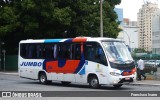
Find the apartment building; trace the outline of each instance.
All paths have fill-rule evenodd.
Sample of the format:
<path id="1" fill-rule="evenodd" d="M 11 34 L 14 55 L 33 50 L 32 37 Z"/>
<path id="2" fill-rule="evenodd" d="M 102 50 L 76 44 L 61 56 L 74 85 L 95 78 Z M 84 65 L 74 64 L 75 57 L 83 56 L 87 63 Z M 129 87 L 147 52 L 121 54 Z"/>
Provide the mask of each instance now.
<path id="1" fill-rule="evenodd" d="M 117 38 L 118 39 L 120 39 L 126 43 L 126 45 L 129 45 L 132 51 L 136 48 L 138 48 L 138 37 L 137 39 L 138 35 L 138 31 L 137 22 L 135 21 L 130 21 L 130 19 L 126 18 L 124 18 L 123 21 L 123 26 L 121 26 L 121 29 L 124 31 L 119 32 L 119 34 Z"/>
<path id="2" fill-rule="evenodd" d="M 114 10 L 117 14 L 118 18 L 118 21 L 122 22 L 120 24 L 122 27 L 123 23 L 123 9 L 121 8 L 115 8 Z"/>
<path id="3" fill-rule="evenodd" d="M 138 46 L 139 48 L 143 48 L 147 51 L 152 51 L 152 16 L 154 12 L 158 10 L 158 5 L 153 3 L 147 2 L 145 3 L 147 4 L 142 5 L 142 7 L 143 8 L 139 9 L 139 11 L 137 15 L 137 23 L 139 28 L 138 29 Z"/>
<path id="4" fill-rule="evenodd" d="M 153 13 L 152 20 L 152 53 L 155 54 L 160 54 L 160 9 L 159 9 Z"/>

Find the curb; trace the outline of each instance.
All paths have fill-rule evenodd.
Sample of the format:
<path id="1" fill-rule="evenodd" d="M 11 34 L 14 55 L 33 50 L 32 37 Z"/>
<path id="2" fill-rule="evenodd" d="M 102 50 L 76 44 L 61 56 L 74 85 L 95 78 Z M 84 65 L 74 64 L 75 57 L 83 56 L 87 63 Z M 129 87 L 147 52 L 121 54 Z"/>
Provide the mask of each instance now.
<path id="1" fill-rule="evenodd" d="M 160 84 L 154 84 L 142 83 L 137 83 L 135 84 L 128 84 L 131 85 L 140 85 L 153 86 L 160 86 Z"/>
<path id="2" fill-rule="evenodd" d="M 157 81 L 154 81 L 150 83 L 149 81 L 149 83 L 144 81 L 142 81 L 142 83 L 138 81 L 133 82 L 135 83 L 131 83 L 128 85 L 141 85 L 154 86 L 160 86 L 160 80 L 157 84 Z"/>
<path id="3" fill-rule="evenodd" d="M 13 73 L 15 72 L 0 72 L 0 74 L 9 75 L 13 75 L 18 76 L 19 75 L 18 72 Z"/>

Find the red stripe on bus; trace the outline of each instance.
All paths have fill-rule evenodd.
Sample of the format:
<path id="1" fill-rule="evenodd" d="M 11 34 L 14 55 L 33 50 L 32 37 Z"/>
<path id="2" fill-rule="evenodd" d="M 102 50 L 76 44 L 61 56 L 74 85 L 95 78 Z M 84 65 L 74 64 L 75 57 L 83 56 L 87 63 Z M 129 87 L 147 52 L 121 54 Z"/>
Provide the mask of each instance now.
<path id="1" fill-rule="evenodd" d="M 58 61 L 51 61 L 46 63 L 46 71 L 49 72 L 63 73 L 74 73 L 74 72 L 78 66 L 80 62 L 80 60 L 67 60 L 65 65 L 63 67 L 59 67 L 58 65 Z"/>
<path id="2" fill-rule="evenodd" d="M 75 38 L 71 41 L 74 42 L 86 42 L 87 40 L 87 38 Z"/>

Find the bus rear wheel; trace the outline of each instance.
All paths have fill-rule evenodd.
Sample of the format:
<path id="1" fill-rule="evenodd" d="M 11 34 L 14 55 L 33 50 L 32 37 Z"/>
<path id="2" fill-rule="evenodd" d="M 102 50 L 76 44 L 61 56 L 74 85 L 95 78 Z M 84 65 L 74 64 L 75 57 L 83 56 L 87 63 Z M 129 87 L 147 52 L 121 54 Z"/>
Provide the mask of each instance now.
<path id="1" fill-rule="evenodd" d="M 98 79 L 96 76 L 91 76 L 89 79 L 89 85 L 90 87 L 95 89 L 100 87 Z"/>
<path id="2" fill-rule="evenodd" d="M 45 73 L 40 73 L 39 78 L 39 82 L 42 84 L 47 84 L 53 82 L 51 81 L 47 81 L 47 77 Z"/>

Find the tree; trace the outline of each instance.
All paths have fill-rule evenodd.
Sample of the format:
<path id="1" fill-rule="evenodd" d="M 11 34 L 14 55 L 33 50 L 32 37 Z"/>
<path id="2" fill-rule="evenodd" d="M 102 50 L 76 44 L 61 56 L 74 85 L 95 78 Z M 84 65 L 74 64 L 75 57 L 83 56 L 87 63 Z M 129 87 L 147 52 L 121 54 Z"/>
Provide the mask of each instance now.
<path id="1" fill-rule="evenodd" d="M 67 37 L 72 36 L 70 37 L 80 36 L 78 35 L 89 36 L 100 36 L 100 13 L 99 8 L 100 10 L 100 5 L 98 1 L 96 0 L 69 0 L 75 2 L 69 2 L 72 3 L 67 5 L 73 5 L 71 6 L 70 6 L 72 10 L 73 11 L 75 12 L 75 16 L 72 17 L 72 20 L 71 25 L 67 31 Z M 122 1 L 120 0 L 104 0 L 103 5 L 103 13 L 104 31 L 104 36 L 107 37 L 111 37 L 115 38 L 118 36 L 118 32 L 121 30 L 118 28 L 119 22 L 116 21 L 117 17 L 117 15 L 114 11 L 114 7 L 115 5 L 120 3 Z M 68 0 L 64 1 L 67 2 Z M 63 1 L 65 0 L 61 0 Z"/>
<path id="2" fill-rule="evenodd" d="M 14 8 L 8 4 L 7 0 L 6 1 L 6 2 L 3 0 L 1 0 L 0 3 L 0 37 L 2 37 L 6 35 L 7 33 L 11 33 L 15 30 L 18 25 L 17 21 L 17 17 L 14 11 Z"/>
<path id="3" fill-rule="evenodd" d="M 10 46 L 10 47 L 7 48 L 14 47 L 12 48 L 18 47 L 18 42 L 23 39 L 36 39 L 41 38 L 39 39 L 48 38 L 66 38 L 80 36 L 100 36 L 100 15 L 99 8 L 100 10 L 100 5 L 98 0 L 0 0 L 0 37 L 4 40 L 8 40 L 4 42 Z M 115 20 L 117 20 L 117 16 L 115 12 L 114 11 L 114 6 L 120 3 L 122 1 L 120 0 L 104 0 L 103 3 L 103 12 L 104 32 L 104 36 L 107 37 L 111 37 L 116 38 L 120 30 L 118 27 L 119 23 Z"/>
<path id="4" fill-rule="evenodd" d="M 118 28 L 119 24 L 118 20 L 117 22 L 118 17 L 115 11 L 114 12 L 115 5 L 119 4 L 121 1 L 122 0 L 107 0 L 107 2 L 104 2 L 104 7 L 102 8 L 106 8 L 104 11 L 104 17 L 103 15 L 104 19 L 104 36 L 109 37 L 115 38 L 119 35 L 117 34 L 122 30 Z"/>

